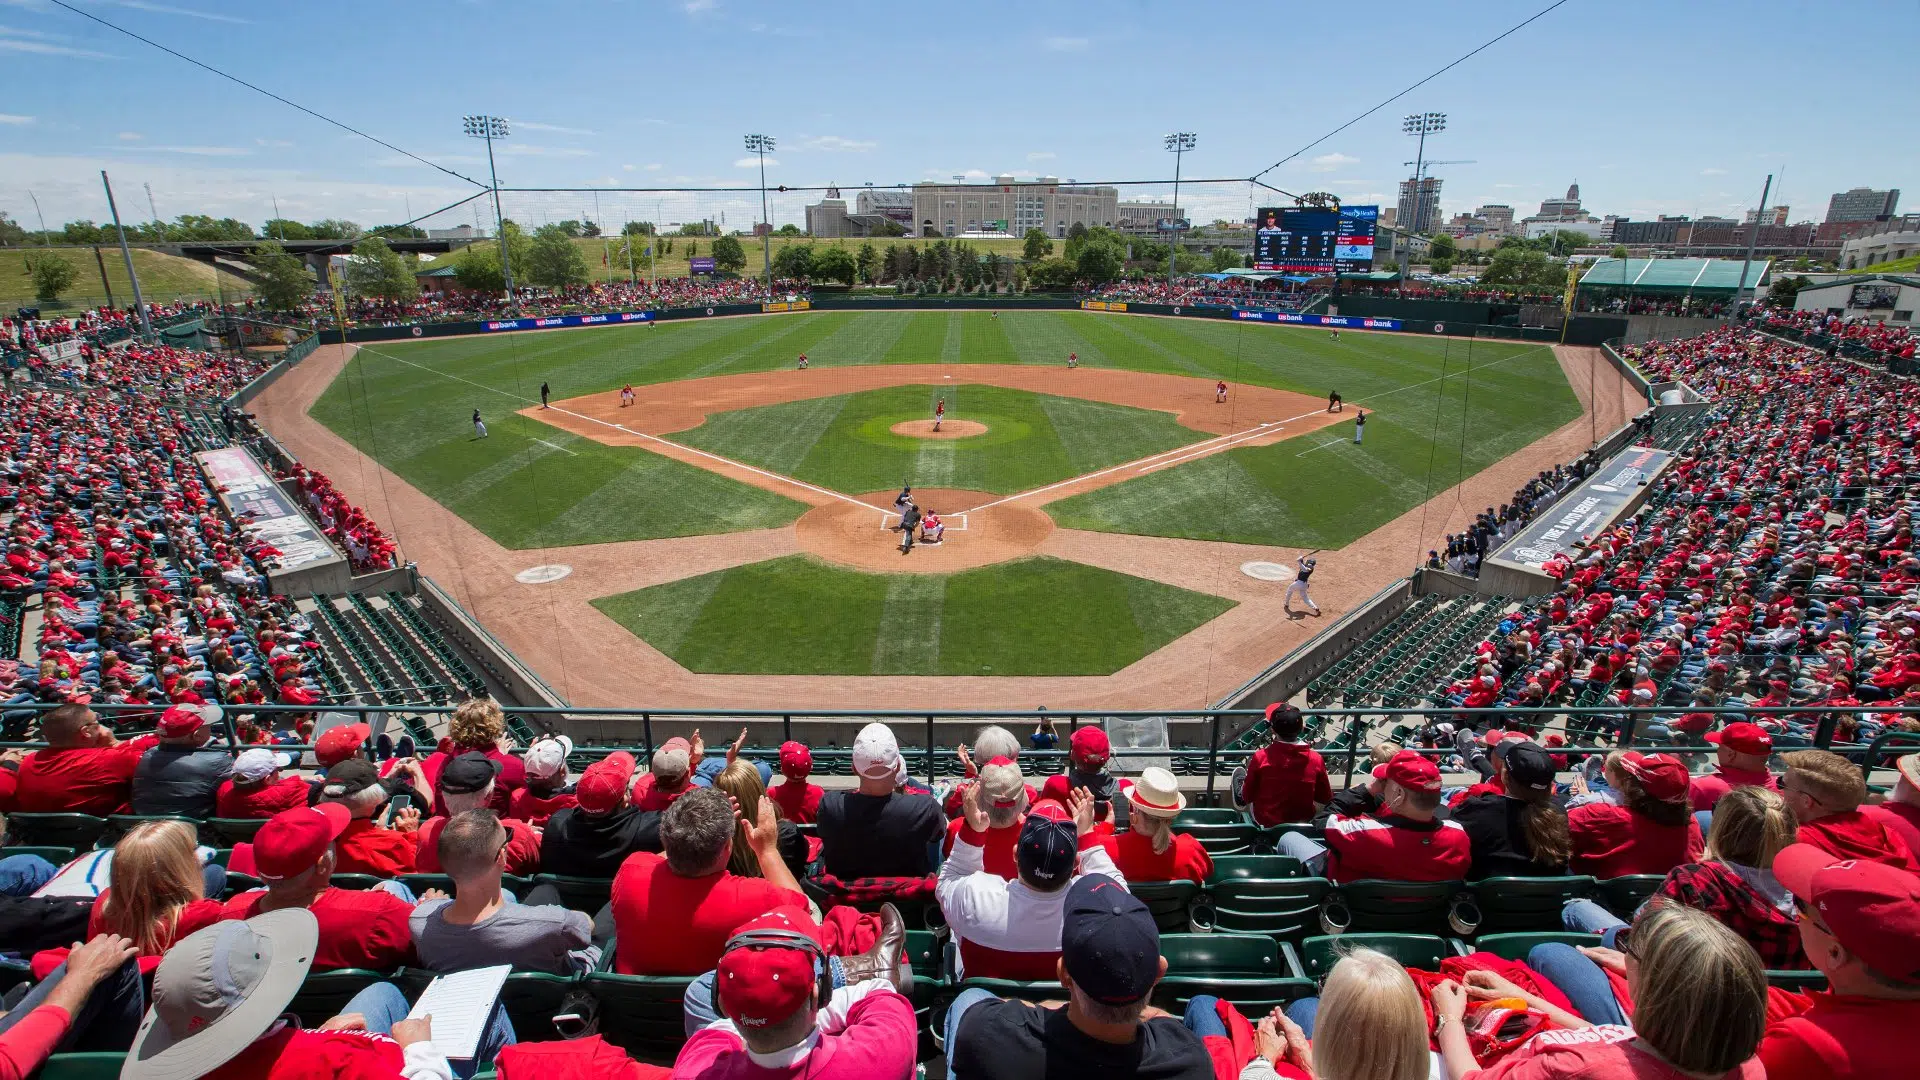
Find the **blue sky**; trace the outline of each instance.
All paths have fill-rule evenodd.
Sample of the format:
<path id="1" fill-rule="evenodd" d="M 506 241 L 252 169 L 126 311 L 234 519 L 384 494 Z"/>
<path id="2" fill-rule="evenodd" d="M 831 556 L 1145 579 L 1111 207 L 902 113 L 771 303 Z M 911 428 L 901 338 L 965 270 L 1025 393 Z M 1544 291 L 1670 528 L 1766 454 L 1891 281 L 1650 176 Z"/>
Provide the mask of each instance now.
<path id="1" fill-rule="evenodd" d="M 942 4 L 691 2 L 354 0 L 317 4 L 224 0 L 73 0 L 79 6 L 470 176 L 485 178 L 483 147 L 459 134 L 463 112 L 509 116 L 516 133 L 497 149 L 505 186 L 729 186 L 758 180 L 740 135 L 765 131 L 780 143 L 768 166 L 769 184 L 887 184 L 1003 173 L 1105 180 L 1172 176 L 1160 136 L 1177 129 L 1199 134 L 1186 177 L 1247 177 L 1546 4 L 1548 0 L 1366 4 L 1091 2 Z M 1501 201 L 1525 214 L 1575 180 L 1596 214 L 1735 213 L 1754 204 L 1768 171 L 1795 221 L 1822 217 L 1829 193 L 1860 185 L 1905 188 L 1902 210 L 1920 209 L 1920 143 L 1898 129 L 1917 19 L 1913 0 L 1574 1 L 1266 176 L 1287 191 L 1332 190 L 1349 202 L 1388 202 L 1415 148 L 1398 126 L 1404 112 L 1446 111 L 1450 130 L 1429 140 L 1429 157 L 1474 163 L 1438 166 L 1446 213 Z M 0 209 L 33 228 L 32 190 L 49 222 L 107 216 L 97 172 L 111 171 L 124 216 L 147 217 L 146 183 L 163 218 L 194 211 L 264 221 L 276 198 L 286 216 L 390 223 L 478 190 L 39 0 L 0 0 Z M 758 196 L 603 194 L 600 217 L 754 220 Z M 1269 199 L 1244 183 L 1182 187 L 1194 217 L 1239 216 Z M 592 194 L 510 196 L 508 214 L 537 221 L 595 213 Z M 775 198 L 774 220 L 796 220 L 811 194 Z M 433 224 L 474 220 L 472 204 Z"/>

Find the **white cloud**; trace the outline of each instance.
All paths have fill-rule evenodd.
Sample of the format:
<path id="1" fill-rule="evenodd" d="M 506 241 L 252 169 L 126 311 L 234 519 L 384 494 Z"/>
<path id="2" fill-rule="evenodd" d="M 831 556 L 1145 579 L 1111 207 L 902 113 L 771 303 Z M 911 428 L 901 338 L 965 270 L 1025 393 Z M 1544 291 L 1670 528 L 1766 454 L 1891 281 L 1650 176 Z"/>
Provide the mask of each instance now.
<path id="1" fill-rule="evenodd" d="M 106 5 L 161 14 L 175 15 L 212 21 L 236 24 L 250 24 L 249 20 L 218 13 L 174 7 L 142 0 L 104 0 Z"/>
<path id="2" fill-rule="evenodd" d="M 715 10 L 718 6 L 718 0 L 686 0 L 681 5 L 686 14 L 696 15 Z"/>
<path id="3" fill-rule="evenodd" d="M 256 138 L 254 141 L 257 146 L 273 148 L 289 148 L 295 145 L 293 142 L 287 140 Z"/>
<path id="4" fill-rule="evenodd" d="M 1706 176 L 1726 175 L 1728 170 L 1720 168 L 1713 168 L 1712 167 L 1701 170 L 1701 175 Z"/>
<path id="5" fill-rule="evenodd" d="M 421 161 L 399 154 L 393 154 L 371 160 L 368 164 L 378 167 L 401 168 L 424 168 L 429 167 Z M 485 157 L 467 155 L 434 155 L 431 160 L 442 165 L 476 165 L 485 163 Z"/>
<path id="6" fill-rule="evenodd" d="M 758 168 L 761 163 L 757 156 L 751 156 L 738 159 L 733 163 L 736 168 Z M 765 159 L 766 166 L 776 166 L 780 164 L 776 158 L 769 157 Z"/>
<path id="7" fill-rule="evenodd" d="M 1045 50 L 1055 52 L 1076 52 L 1085 51 L 1089 46 L 1089 39 L 1082 37 L 1060 36 L 1050 36 L 1042 40 L 1042 45 Z"/>
<path id="8" fill-rule="evenodd" d="M 196 156 L 219 157 L 232 157 L 247 156 L 253 153 L 250 149 L 239 147 L 195 145 L 185 146 L 155 146 L 140 148 L 145 151 L 170 153 Z"/>
<path id="9" fill-rule="evenodd" d="M 121 141 L 126 142 L 141 141 L 146 137 L 143 134 L 131 131 L 123 131 L 118 133 L 117 138 Z"/>
<path id="10" fill-rule="evenodd" d="M 25 115 L 0 113 L 0 125 L 20 126 L 32 124 L 36 121 L 36 117 Z"/>
<path id="11" fill-rule="evenodd" d="M 507 143 L 497 152 L 504 156 L 569 157 L 593 156 L 593 151 L 581 148 L 563 147 L 551 147 L 532 144 Z"/>
<path id="12" fill-rule="evenodd" d="M 512 120 L 511 124 L 515 129 L 533 131 L 539 131 L 573 135 L 592 136 L 598 134 L 593 130 L 521 120 Z"/>
<path id="13" fill-rule="evenodd" d="M 118 59 L 119 57 L 89 49 L 84 49 L 62 44 L 66 39 L 60 36 L 27 29 L 0 25 L 0 51 L 91 59 Z"/>
<path id="14" fill-rule="evenodd" d="M 832 152 L 863 152 L 874 149 L 878 142 L 857 140 L 834 135 L 804 137 L 799 140 L 799 146 L 804 149 Z"/>
<path id="15" fill-rule="evenodd" d="M 627 171 L 630 172 L 635 170 L 636 166 L 632 164 L 623 164 L 621 167 L 623 171 Z"/>
<path id="16" fill-rule="evenodd" d="M 1335 152 L 1313 157 L 1310 163 L 1311 171 L 1320 172 L 1333 172 L 1346 166 L 1358 164 L 1360 159 L 1341 153 Z"/>
<path id="17" fill-rule="evenodd" d="M 650 163 L 645 166 L 646 171 L 658 171 L 662 169 L 663 165 L 659 163 Z"/>
<path id="18" fill-rule="evenodd" d="M 1028 153 L 1026 157 L 1028 161 L 1033 162 L 1051 160 L 1055 158 L 1056 154 L 1050 151 L 1038 151 Z"/>

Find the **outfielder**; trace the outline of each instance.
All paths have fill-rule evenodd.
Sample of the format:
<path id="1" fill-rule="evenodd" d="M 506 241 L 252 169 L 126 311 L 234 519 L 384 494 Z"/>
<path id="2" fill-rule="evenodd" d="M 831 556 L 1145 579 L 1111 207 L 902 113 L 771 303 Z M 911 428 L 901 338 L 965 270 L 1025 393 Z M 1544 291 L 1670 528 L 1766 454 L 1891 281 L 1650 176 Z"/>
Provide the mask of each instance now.
<path id="1" fill-rule="evenodd" d="M 1353 441 L 1355 445 L 1359 445 L 1363 442 L 1364 426 L 1366 420 L 1366 415 L 1363 408 L 1357 410 L 1355 424 Z"/>
<path id="2" fill-rule="evenodd" d="M 488 432 L 480 413 L 477 408 L 473 410 L 471 419 L 476 433 L 476 438 L 484 438 L 488 437 Z"/>
<path id="3" fill-rule="evenodd" d="M 1296 578 L 1288 587 L 1283 603 L 1283 610 L 1291 612 L 1293 600 L 1296 594 L 1317 617 L 1321 611 L 1311 598 L 1309 590 L 1309 580 L 1316 566 L 1316 560 L 1310 556 L 1303 556 L 1297 562 Z"/>

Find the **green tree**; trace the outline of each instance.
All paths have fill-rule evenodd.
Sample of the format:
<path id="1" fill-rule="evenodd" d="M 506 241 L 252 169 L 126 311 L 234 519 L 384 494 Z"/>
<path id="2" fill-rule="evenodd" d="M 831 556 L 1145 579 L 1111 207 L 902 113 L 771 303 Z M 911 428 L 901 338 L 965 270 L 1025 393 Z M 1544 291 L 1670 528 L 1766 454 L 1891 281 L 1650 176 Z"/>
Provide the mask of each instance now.
<path id="1" fill-rule="evenodd" d="M 543 226 L 536 230 L 529 245 L 526 263 L 526 279 L 535 284 L 556 288 L 586 283 L 591 273 L 583 255 L 563 223 Z"/>
<path id="2" fill-rule="evenodd" d="M 283 218 L 274 218 L 266 221 L 261 228 L 261 237 L 285 241 L 312 239 L 311 229 L 305 223 Z"/>
<path id="3" fill-rule="evenodd" d="M 805 235 L 797 225 L 792 223 L 788 223 L 781 226 L 775 231 L 775 235 L 794 237 Z"/>
<path id="4" fill-rule="evenodd" d="M 901 224 L 890 219 L 883 219 L 874 226 L 870 235 L 882 237 L 898 237 L 907 235 L 907 229 Z"/>
<path id="5" fill-rule="evenodd" d="M 772 270 L 777 277 L 796 278 L 813 276 L 815 259 L 813 250 L 809 245 L 791 244 L 781 248 L 772 258 Z"/>
<path id="6" fill-rule="evenodd" d="M 1564 287 L 1566 271 L 1565 265 L 1550 258 L 1545 252 L 1521 246 L 1503 247 L 1496 251 L 1479 279 L 1484 284 L 1556 289 Z"/>
<path id="7" fill-rule="evenodd" d="M 27 236 L 26 230 L 16 222 L 4 211 L 0 211 L 0 246 L 17 246 L 25 243 Z"/>
<path id="8" fill-rule="evenodd" d="M 1125 252 L 1121 246 L 1105 238 L 1090 239 L 1081 245 L 1073 263 L 1077 274 L 1082 279 L 1098 284 L 1110 282 L 1119 278 L 1124 270 Z"/>
<path id="9" fill-rule="evenodd" d="M 411 261 L 394 251 L 383 238 L 371 235 L 355 245 L 352 259 L 346 266 L 347 287 L 355 294 L 393 301 L 408 301 L 418 296 L 419 290 Z"/>
<path id="10" fill-rule="evenodd" d="M 581 234 L 583 237 L 590 238 L 598 237 L 602 235 L 601 227 L 595 222 L 590 220 L 582 223 Z"/>
<path id="11" fill-rule="evenodd" d="M 575 219 L 569 219 L 548 226 L 560 230 L 566 236 L 570 238 L 577 238 L 585 235 L 583 223 Z"/>
<path id="12" fill-rule="evenodd" d="M 112 241 L 112 229 L 95 225 L 91 220 L 81 219 L 65 224 L 60 232 L 56 235 L 56 239 L 68 244 L 79 245 L 87 245 Z"/>
<path id="13" fill-rule="evenodd" d="M 1030 227 L 1023 236 L 1023 258 L 1029 262 L 1037 262 L 1050 256 L 1053 251 L 1053 244 L 1042 230 L 1036 227 Z"/>
<path id="14" fill-rule="evenodd" d="M 53 303 L 78 280 L 79 272 L 75 266 L 64 257 L 48 252 L 41 252 L 27 256 L 27 268 L 38 300 L 45 303 Z"/>
<path id="15" fill-rule="evenodd" d="M 723 271 L 737 273 L 746 266 L 746 257 L 744 248 L 737 237 L 730 235 L 716 237 L 711 246 L 711 254 L 715 261 L 716 268 Z"/>
<path id="16" fill-rule="evenodd" d="M 1089 231 L 1086 225 L 1082 223 L 1075 223 L 1068 231 L 1067 238 L 1070 246 L 1074 243 L 1084 238 Z"/>
<path id="17" fill-rule="evenodd" d="M 1564 230 L 1555 230 L 1547 240 L 1546 250 L 1548 255 L 1563 259 L 1575 253 L 1580 248 L 1593 244 L 1591 237 L 1582 231 Z"/>
<path id="18" fill-rule="evenodd" d="M 1028 282 L 1030 288 L 1042 290 L 1058 290 L 1070 288 L 1074 283 L 1076 276 L 1076 268 L 1062 258 L 1049 258 L 1030 265 L 1028 269 Z"/>
<path id="19" fill-rule="evenodd" d="M 817 280 L 838 281 L 852 285 L 859 271 L 858 261 L 853 253 L 842 247 L 834 246 L 821 249 L 813 256 L 810 276 Z M 796 245 L 786 250 L 805 250 Z"/>
<path id="20" fill-rule="evenodd" d="M 1440 233 L 1433 236 L 1429 242 L 1429 251 L 1430 259 L 1443 259 L 1450 264 L 1457 255 L 1458 247 L 1454 237 L 1445 233 Z"/>
<path id="21" fill-rule="evenodd" d="M 287 253 L 277 241 L 269 241 L 255 248 L 250 259 L 258 274 L 258 293 L 270 311 L 288 311 L 297 309 L 311 298 L 315 284 L 313 274 L 300 259 Z"/>
<path id="22" fill-rule="evenodd" d="M 624 235 L 636 235 L 653 236 L 657 232 L 654 223 L 647 221 L 627 221 L 621 230 Z"/>
<path id="23" fill-rule="evenodd" d="M 311 239 L 357 239 L 363 230 L 355 223 L 340 219 L 324 219 L 311 224 L 309 230 Z"/>
<path id="24" fill-rule="evenodd" d="M 1625 245 L 1615 244 L 1611 249 L 1608 257 L 1618 260 L 1624 260 L 1630 257 L 1630 251 Z"/>
<path id="25" fill-rule="evenodd" d="M 1243 264 L 1240 254 L 1234 249 L 1222 246 L 1213 248 L 1210 254 L 1210 266 L 1213 272 L 1221 272 L 1239 267 Z"/>
<path id="26" fill-rule="evenodd" d="M 1775 306 L 1790 307 L 1794 305 L 1798 292 L 1812 284 L 1808 278 L 1801 276 L 1775 277 L 1769 290 L 1768 303 Z"/>
<path id="27" fill-rule="evenodd" d="M 377 226 L 369 232 L 391 239 L 428 239 L 426 230 L 414 225 L 390 224 Z"/>
<path id="28" fill-rule="evenodd" d="M 505 287 L 499 261 L 499 246 L 497 241 L 469 244 L 463 251 L 455 269 L 455 279 L 462 288 L 482 293 L 501 293 Z M 526 282 L 530 240 L 516 224 L 507 220 L 502 231 L 516 276 L 516 283 Z"/>
<path id="29" fill-rule="evenodd" d="M 877 248 L 872 243 L 863 243 L 856 254 L 856 265 L 860 281 L 871 284 L 877 280 L 881 261 Z"/>

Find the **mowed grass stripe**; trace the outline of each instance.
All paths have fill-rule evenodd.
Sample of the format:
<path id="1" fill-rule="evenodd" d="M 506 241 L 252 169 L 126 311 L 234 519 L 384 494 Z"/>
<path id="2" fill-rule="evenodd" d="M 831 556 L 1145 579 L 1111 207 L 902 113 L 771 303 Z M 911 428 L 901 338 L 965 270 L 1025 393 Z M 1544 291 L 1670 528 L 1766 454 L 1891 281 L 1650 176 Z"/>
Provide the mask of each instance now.
<path id="1" fill-rule="evenodd" d="M 1108 675 L 1234 607 L 1232 601 L 1078 563 L 1039 557 L 948 575 L 894 575 L 857 572 L 796 555 L 594 600 L 596 607 L 693 672 L 743 674 Z"/>

